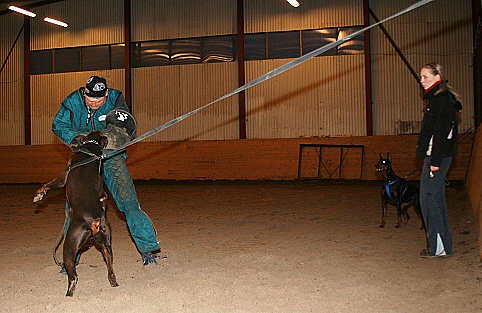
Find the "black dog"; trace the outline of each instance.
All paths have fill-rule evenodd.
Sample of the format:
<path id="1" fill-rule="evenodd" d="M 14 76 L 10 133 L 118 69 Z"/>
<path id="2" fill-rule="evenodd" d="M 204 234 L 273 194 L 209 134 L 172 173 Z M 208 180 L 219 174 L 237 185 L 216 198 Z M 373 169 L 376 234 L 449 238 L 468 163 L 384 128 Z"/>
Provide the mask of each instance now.
<path id="1" fill-rule="evenodd" d="M 421 220 L 421 229 L 425 228 L 424 227 L 419 198 L 419 188 L 396 175 L 392 168 L 392 161 L 389 153 L 387 153 L 387 157 L 385 160 L 380 153 L 380 158 L 376 166 L 378 172 L 384 172 L 383 187 L 381 188 L 382 210 L 382 221 L 379 227 L 384 229 L 388 203 L 396 207 L 398 220 L 396 227 L 401 227 L 402 217 L 404 218 L 403 224 L 407 223 L 410 217 L 408 213 L 408 207 L 413 206 L 415 211 Z"/>
<path id="2" fill-rule="evenodd" d="M 63 176 L 49 183 L 45 184 L 37 190 L 34 202 L 40 201 L 49 189 L 59 189 L 65 187 L 69 206 L 70 224 L 64 239 L 63 252 L 63 264 L 57 261 L 55 253 L 63 235 L 63 230 L 54 249 L 54 259 L 58 265 L 64 266 L 68 276 L 68 288 L 66 296 L 73 296 L 78 279 L 75 261 L 77 255 L 83 246 L 92 238 L 98 243 L 108 269 L 108 279 L 112 287 L 118 286 L 113 269 L 113 261 L 111 243 L 111 229 L 106 217 L 106 208 L 107 196 L 104 189 L 102 161 L 99 157 L 107 144 L 107 138 L 99 131 L 94 131 L 81 138 L 80 147 L 71 158 L 67 169 Z"/>

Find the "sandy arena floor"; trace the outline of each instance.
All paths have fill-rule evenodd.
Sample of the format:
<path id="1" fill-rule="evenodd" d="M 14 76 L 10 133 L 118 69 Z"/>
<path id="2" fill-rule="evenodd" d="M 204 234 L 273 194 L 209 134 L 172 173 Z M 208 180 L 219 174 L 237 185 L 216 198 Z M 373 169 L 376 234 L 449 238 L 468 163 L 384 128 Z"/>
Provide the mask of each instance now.
<path id="1" fill-rule="evenodd" d="M 159 265 L 143 268 L 122 216 L 109 199 L 108 215 L 113 231 L 114 267 L 120 287 L 110 287 L 101 254 L 94 247 L 84 253 L 78 267 L 79 279 L 74 298 L 65 297 L 68 278 L 60 273 L 52 258 L 52 249 L 63 223 L 64 191 L 51 191 L 40 205 L 31 202 L 38 185 L 1 185 L 0 254 L 0 312 L 289 312 L 482 312 L 482 268 L 478 257 L 477 228 L 463 184 L 452 182 L 447 191 L 455 251 L 451 258 L 421 259 L 418 252 L 425 247 L 425 236 L 412 209 L 412 219 L 400 229 L 394 228 L 396 222 L 395 209 L 390 207 L 386 229 L 380 229 L 380 182 L 338 181 L 242 182 L 175 182 L 150 181 L 135 183 L 143 210 L 148 213 L 157 230 L 162 249 Z"/>

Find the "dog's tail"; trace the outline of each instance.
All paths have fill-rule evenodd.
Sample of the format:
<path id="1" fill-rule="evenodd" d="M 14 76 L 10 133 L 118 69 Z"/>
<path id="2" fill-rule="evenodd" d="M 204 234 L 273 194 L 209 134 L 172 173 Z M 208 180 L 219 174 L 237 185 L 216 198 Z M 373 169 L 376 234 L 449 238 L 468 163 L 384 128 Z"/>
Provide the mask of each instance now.
<path id="1" fill-rule="evenodd" d="M 100 230 L 101 219 L 99 218 L 97 219 L 96 219 L 92 222 L 91 227 L 92 234 L 93 236 L 97 235 L 97 234 Z"/>
<path id="2" fill-rule="evenodd" d="M 53 249 L 53 257 L 54 261 L 58 266 L 63 267 L 63 262 L 59 262 L 57 259 L 56 254 L 56 252 L 59 246 L 63 240 L 64 238 L 65 227 L 67 223 L 68 215 L 68 211 L 66 211 L 65 214 L 65 218 L 63 226 L 61 231 L 57 239 Z"/>

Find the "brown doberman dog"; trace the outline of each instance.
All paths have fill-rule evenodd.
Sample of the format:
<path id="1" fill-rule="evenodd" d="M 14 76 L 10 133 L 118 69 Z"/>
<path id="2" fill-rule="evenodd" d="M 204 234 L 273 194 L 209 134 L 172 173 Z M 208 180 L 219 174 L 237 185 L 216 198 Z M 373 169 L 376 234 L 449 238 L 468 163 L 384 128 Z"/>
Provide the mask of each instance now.
<path id="1" fill-rule="evenodd" d="M 54 259 L 57 264 L 64 267 L 68 276 L 68 287 L 66 296 L 73 296 L 78 278 L 75 261 L 77 255 L 83 246 L 92 238 L 98 243 L 108 269 L 108 279 L 112 287 L 118 286 L 113 268 L 113 260 L 111 244 L 111 228 L 106 218 L 106 209 L 107 195 L 104 189 L 102 160 L 100 157 L 109 140 L 99 131 L 94 131 L 82 137 L 80 141 L 80 146 L 70 160 L 66 171 L 63 176 L 56 179 L 37 190 L 34 202 L 41 201 L 49 189 L 60 189 L 65 187 L 69 210 L 70 224 L 64 238 L 63 253 L 63 264 L 56 261 L 55 252 L 62 239 L 63 230 L 54 250 Z"/>

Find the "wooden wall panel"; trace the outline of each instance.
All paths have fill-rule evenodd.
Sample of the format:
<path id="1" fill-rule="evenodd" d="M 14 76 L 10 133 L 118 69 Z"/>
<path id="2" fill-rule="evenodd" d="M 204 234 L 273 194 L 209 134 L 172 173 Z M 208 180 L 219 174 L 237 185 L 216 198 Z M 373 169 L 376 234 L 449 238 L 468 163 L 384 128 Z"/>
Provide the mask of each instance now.
<path id="1" fill-rule="evenodd" d="M 473 211 L 475 216 L 478 221 L 479 227 L 479 244 L 481 245 L 480 250 L 480 259 L 482 262 L 482 191 L 482 128 L 478 127 L 477 134 L 475 140 L 474 147 L 471 155 L 466 184 Z"/>
<path id="2" fill-rule="evenodd" d="M 379 153 L 391 152 L 394 169 L 399 176 L 404 176 L 420 167 L 422 162 L 414 156 L 417 135 L 400 136 L 298 138 L 294 139 L 260 139 L 213 141 L 142 142 L 128 148 L 128 165 L 134 179 L 143 180 L 155 179 L 166 180 L 292 180 L 297 179 L 300 144 L 365 145 L 363 172 L 363 180 L 378 180 L 382 178 L 375 170 L 375 164 L 379 158 Z M 64 169 L 71 152 L 65 145 L 35 145 L 33 146 L 8 146 L 0 147 L 0 183 L 28 183 L 49 181 L 57 177 Z M 459 144 L 460 152 L 449 172 L 449 179 L 465 181 L 474 135 L 470 135 Z M 343 165 L 344 171 L 341 177 L 347 179 L 357 178 L 360 169 L 359 156 L 354 152 Z M 339 163 L 339 152 L 333 150 L 326 153 L 325 163 L 332 172 Z M 316 166 L 314 158 L 308 158 L 311 170 Z M 417 172 L 410 179 L 419 179 Z"/>

